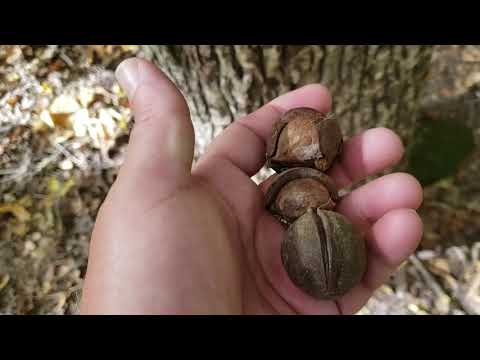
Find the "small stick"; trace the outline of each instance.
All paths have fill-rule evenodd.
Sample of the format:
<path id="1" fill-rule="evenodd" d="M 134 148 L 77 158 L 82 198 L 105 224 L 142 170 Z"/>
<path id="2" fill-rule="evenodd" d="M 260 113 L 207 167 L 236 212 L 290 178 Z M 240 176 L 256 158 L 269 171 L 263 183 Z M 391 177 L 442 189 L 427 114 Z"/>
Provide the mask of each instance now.
<path id="1" fill-rule="evenodd" d="M 450 301 L 449 297 L 427 269 L 426 269 L 422 263 L 415 255 L 411 255 L 409 259 L 417 270 L 418 270 L 424 279 L 437 297 L 436 305 L 442 313 L 448 313 Z"/>
<path id="2" fill-rule="evenodd" d="M 63 146 L 61 144 L 57 143 L 58 144 L 55 144 L 56 149 L 59 151 L 69 159 L 82 170 L 86 170 L 86 165 L 84 161 L 80 159 L 79 159 L 71 153 Z"/>
<path id="3" fill-rule="evenodd" d="M 74 65 L 73 61 L 68 56 L 62 49 L 59 56 L 69 67 L 73 67 Z"/>

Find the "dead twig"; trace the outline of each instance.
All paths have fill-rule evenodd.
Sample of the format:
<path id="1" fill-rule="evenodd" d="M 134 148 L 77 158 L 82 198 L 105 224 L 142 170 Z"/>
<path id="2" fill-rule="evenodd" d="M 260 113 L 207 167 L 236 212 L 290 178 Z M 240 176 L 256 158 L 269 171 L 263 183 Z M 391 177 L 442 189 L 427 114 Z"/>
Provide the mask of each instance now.
<path id="1" fill-rule="evenodd" d="M 469 273 L 474 274 L 466 284 L 461 288 L 456 297 L 463 307 L 469 314 L 480 315 L 480 264 L 479 260 L 480 252 L 480 243 L 476 243 L 471 250 L 471 259 L 472 257 L 471 265 Z"/>
<path id="2" fill-rule="evenodd" d="M 63 48 L 60 52 L 59 57 L 70 67 L 74 67 L 75 64 L 73 62 L 67 54 L 66 54 L 64 49 Z"/>
<path id="3" fill-rule="evenodd" d="M 468 314 L 473 315 L 480 315 L 480 297 L 479 292 L 480 288 L 480 266 L 477 266 L 479 269 L 477 269 L 478 272 L 470 282 L 465 286 L 463 288 L 456 297 L 463 307 Z"/>
<path id="4" fill-rule="evenodd" d="M 56 149 L 64 155 L 70 160 L 78 167 L 82 170 L 86 170 L 88 168 L 87 167 L 84 160 L 78 158 L 70 152 L 62 145 L 58 143 L 54 145 Z"/>
<path id="5" fill-rule="evenodd" d="M 451 300 L 429 271 L 423 264 L 415 255 L 411 255 L 409 259 L 412 264 L 416 268 L 432 291 L 435 293 L 436 297 L 435 304 L 437 308 L 441 314 L 447 314 L 450 309 L 450 304 Z"/>
<path id="6" fill-rule="evenodd" d="M 59 156 L 60 156 L 60 152 L 55 152 L 55 153 L 49 156 L 42 159 L 35 167 L 34 172 L 33 170 L 33 175 L 35 175 L 42 171 L 44 168 L 53 162 L 56 161 Z"/>
<path id="7" fill-rule="evenodd" d="M 4 178 L 0 179 L 0 183 L 5 183 L 22 178 L 24 175 L 28 173 L 28 171 L 31 161 L 31 153 L 28 151 L 23 158 L 22 161 L 18 167 L 14 168 L 0 170 L 0 176 L 4 176 Z"/>

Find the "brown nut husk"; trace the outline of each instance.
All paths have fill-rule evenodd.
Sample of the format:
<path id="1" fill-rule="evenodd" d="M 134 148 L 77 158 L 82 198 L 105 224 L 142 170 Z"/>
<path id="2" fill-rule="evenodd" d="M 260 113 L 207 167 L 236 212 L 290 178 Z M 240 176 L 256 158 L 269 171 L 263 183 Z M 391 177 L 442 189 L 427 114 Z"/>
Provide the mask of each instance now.
<path id="1" fill-rule="evenodd" d="M 310 208 L 318 208 L 327 210 L 331 210 L 335 207 L 338 200 L 338 193 L 335 185 L 333 181 L 330 177 L 315 169 L 309 168 L 294 168 L 285 171 L 277 175 L 277 176 L 266 192 L 265 199 L 266 207 L 270 213 L 279 218 L 286 223 L 291 223 L 304 214 Z"/>
<path id="2" fill-rule="evenodd" d="M 307 108 L 296 108 L 286 112 L 278 122 L 274 125 L 271 139 L 268 145 L 266 157 L 267 166 L 279 173 L 288 168 L 297 167 L 306 167 L 315 168 L 321 171 L 325 171 L 329 169 L 335 159 L 341 152 L 343 141 L 341 130 L 337 122 L 333 118 L 313 109 Z"/>
<path id="3" fill-rule="evenodd" d="M 317 299 L 324 300 L 333 300 L 342 296 L 360 282 L 366 270 L 367 256 L 365 243 L 363 238 L 350 222 L 342 215 L 331 211 L 309 209 L 305 214 L 294 222 L 288 229 L 281 246 L 281 255 L 283 264 L 292 282 L 306 293 Z"/>

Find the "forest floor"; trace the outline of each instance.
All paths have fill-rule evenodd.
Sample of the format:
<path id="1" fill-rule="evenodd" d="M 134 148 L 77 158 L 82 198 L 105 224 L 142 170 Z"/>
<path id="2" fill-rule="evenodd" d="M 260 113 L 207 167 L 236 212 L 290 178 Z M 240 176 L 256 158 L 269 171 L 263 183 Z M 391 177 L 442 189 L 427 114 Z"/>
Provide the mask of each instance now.
<path id="1" fill-rule="evenodd" d="M 97 211 L 115 177 L 123 158 L 131 123 L 131 115 L 126 97 L 114 79 L 114 70 L 123 59 L 139 53 L 139 46 L 0 46 L 0 314 L 76 314 L 86 268 L 89 239 Z M 472 156 L 454 175 L 425 187 L 425 199 L 420 212 L 425 225 L 425 233 L 420 247 L 358 314 L 480 314 L 480 190 L 472 187 L 465 191 L 462 182 L 473 171 L 472 164 L 480 164 L 480 153 L 478 145 Z M 480 93 L 474 89 L 480 82 L 480 46 L 438 46 L 435 53 L 433 69 L 423 96 L 426 102 L 457 97 L 469 92 L 480 99 Z M 473 130 L 478 142 L 480 126 L 476 126 Z"/>

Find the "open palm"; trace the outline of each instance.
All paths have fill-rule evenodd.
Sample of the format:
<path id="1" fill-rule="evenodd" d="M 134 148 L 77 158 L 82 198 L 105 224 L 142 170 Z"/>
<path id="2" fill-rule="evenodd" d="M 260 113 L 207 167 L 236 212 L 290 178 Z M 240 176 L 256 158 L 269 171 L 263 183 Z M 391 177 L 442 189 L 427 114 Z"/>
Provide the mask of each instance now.
<path id="1" fill-rule="evenodd" d="M 192 169 L 194 135 L 185 100 L 173 84 L 153 65 L 143 60 L 133 59 L 125 61 L 130 71 L 122 71 L 120 78 L 129 95 L 136 122 L 129 144 L 126 161 L 99 214 L 92 239 L 88 268 L 81 308 L 82 313 L 133 313 L 308 314 L 352 314 L 363 306 L 375 290 L 416 247 L 422 235 L 422 223 L 415 211 L 422 201 L 422 188 L 412 176 L 400 173 L 384 176 L 355 190 L 340 201 L 337 210 L 345 215 L 365 233 L 368 249 L 368 268 L 362 283 L 337 301 L 318 301 L 305 294 L 291 282 L 281 263 L 280 244 L 284 229 L 264 208 L 263 195 L 271 179 L 258 186 L 250 179 L 264 164 L 266 147 L 273 125 L 285 111 L 295 107 L 310 107 L 327 113 L 331 106 L 331 97 L 322 85 L 309 85 L 279 97 L 251 114 L 236 121 L 215 139 L 207 151 Z M 368 130 L 346 141 L 342 155 L 329 173 L 340 188 L 383 170 L 397 163 L 403 155 L 403 147 L 398 137 L 388 129 L 377 128 Z"/>

